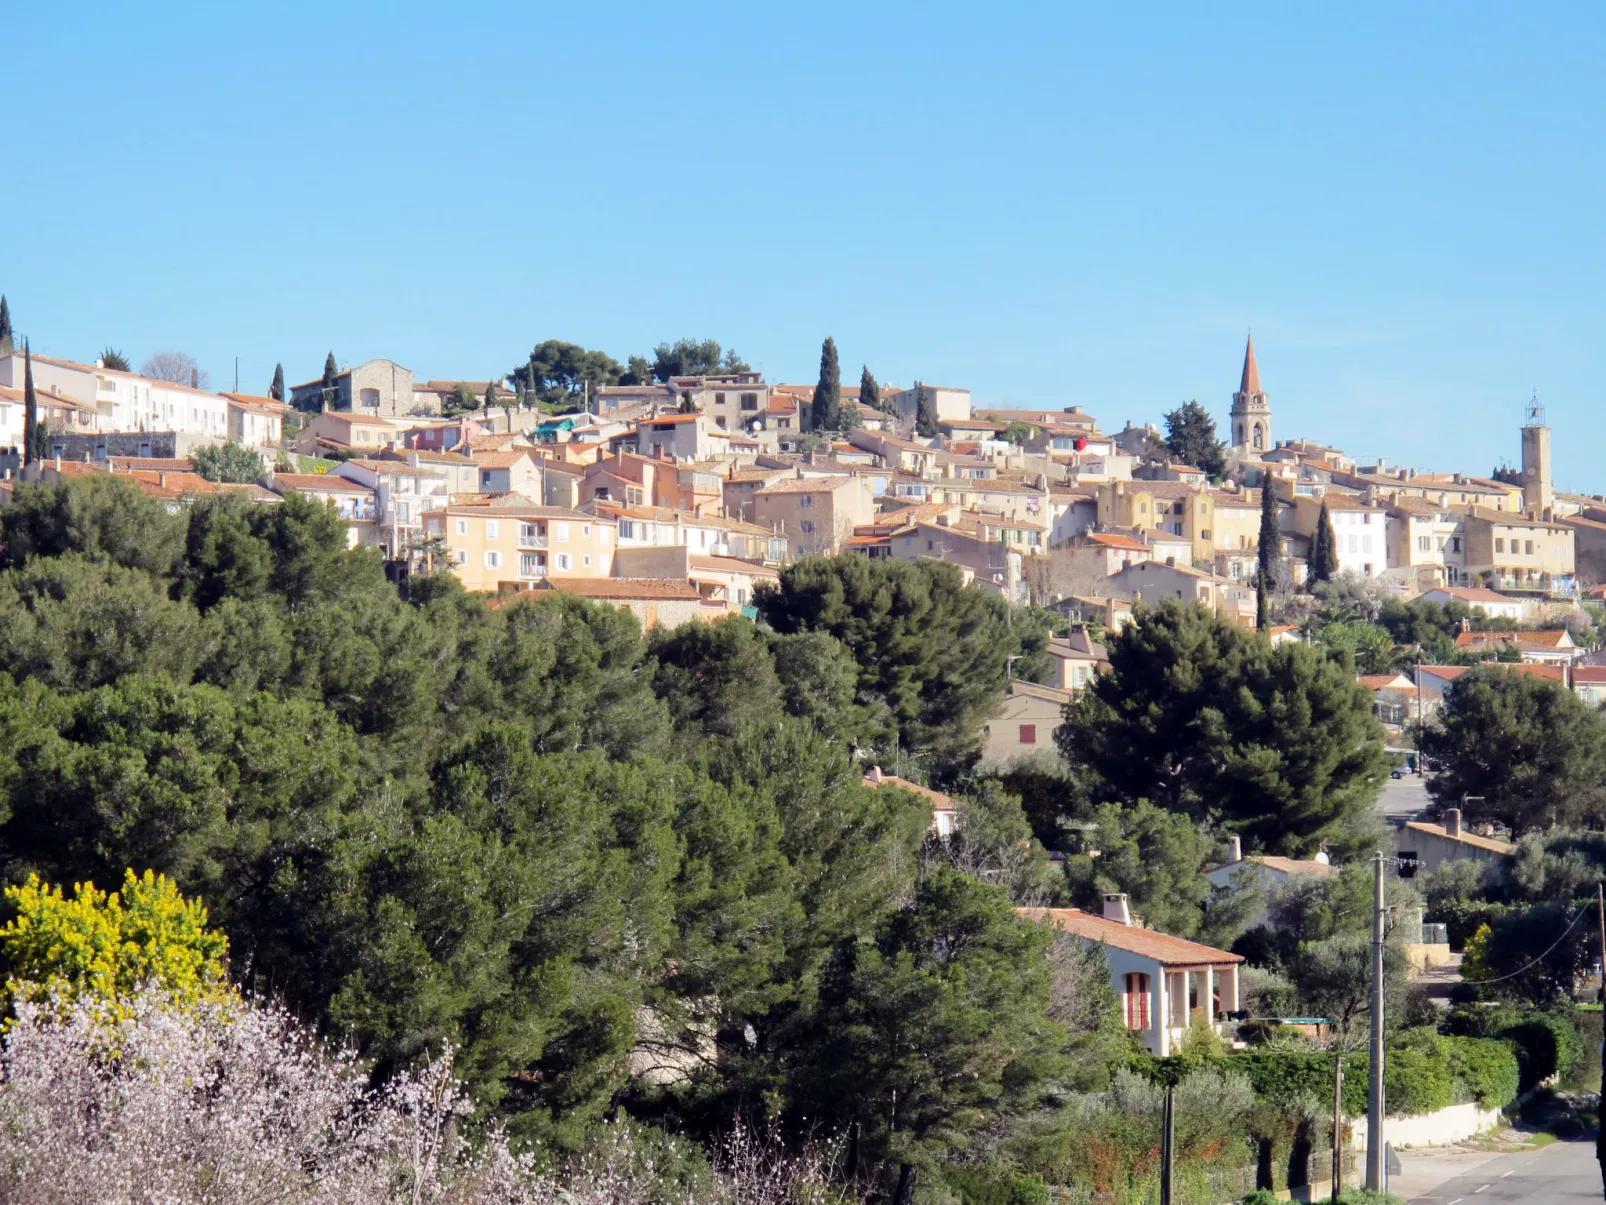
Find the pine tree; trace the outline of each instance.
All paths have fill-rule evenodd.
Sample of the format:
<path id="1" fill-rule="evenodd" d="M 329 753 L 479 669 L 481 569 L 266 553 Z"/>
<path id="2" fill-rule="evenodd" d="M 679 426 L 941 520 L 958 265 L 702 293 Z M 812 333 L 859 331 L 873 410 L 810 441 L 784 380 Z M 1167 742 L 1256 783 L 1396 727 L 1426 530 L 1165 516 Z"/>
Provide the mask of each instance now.
<path id="1" fill-rule="evenodd" d="M 1264 579 L 1269 590 L 1275 591 L 1283 582 L 1282 563 L 1282 538 L 1279 514 L 1279 505 L 1273 480 L 1270 476 L 1263 476 L 1259 541 L 1259 576 Z"/>
<path id="2" fill-rule="evenodd" d="M 1324 499 L 1320 509 L 1316 530 L 1312 539 L 1309 570 L 1313 581 L 1329 581 L 1338 573 L 1338 554 L 1336 538 L 1327 505 Z"/>
<path id="3" fill-rule="evenodd" d="M 822 345 L 819 378 L 812 400 L 810 425 L 813 430 L 840 430 L 841 391 L 840 371 L 837 351 L 833 337 L 827 337 Z"/>
<path id="4" fill-rule="evenodd" d="M 23 461 L 25 465 L 35 459 L 40 436 L 38 420 L 38 406 L 36 390 L 31 365 L 31 346 L 25 343 L 24 406 Z"/>
<path id="5" fill-rule="evenodd" d="M 935 407 L 929 392 L 922 383 L 917 382 L 916 391 L 916 433 L 923 438 L 935 438 L 938 433 Z"/>
<path id="6" fill-rule="evenodd" d="M 860 394 L 859 401 L 862 406 L 877 411 L 882 411 L 883 407 L 879 387 L 874 377 L 869 371 L 867 366 L 863 366 L 861 375 Z"/>
<path id="7" fill-rule="evenodd" d="M 269 391 L 269 397 L 282 402 L 284 398 L 285 388 L 284 371 L 281 363 L 276 365 Z"/>

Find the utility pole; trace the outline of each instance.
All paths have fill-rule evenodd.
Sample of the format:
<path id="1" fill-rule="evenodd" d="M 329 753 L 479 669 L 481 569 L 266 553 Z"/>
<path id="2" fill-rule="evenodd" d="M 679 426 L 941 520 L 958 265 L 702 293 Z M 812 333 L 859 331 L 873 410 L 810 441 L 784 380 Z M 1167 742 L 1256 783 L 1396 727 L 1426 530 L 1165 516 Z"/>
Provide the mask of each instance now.
<path id="1" fill-rule="evenodd" d="M 1421 737 L 1423 718 L 1422 685 L 1422 669 L 1421 652 L 1419 646 L 1416 662 L 1416 702 L 1417 720 L 1415 732 L 1416 762 L 1416 773 L 1419 778 L 1425 778 L 1425 771 L 1421 749 Z"/>
<path id="2" fill-rule="evenodd" d="M 1374 926 L 1372 959 L 1371 1028 L 1366 1185 L 1369 1191 L 1382 1192 L 1384 1180 L 1384 951 L 1385 947 L 1384 860 L 1382 852 L 1374 854 Z"/>
<path id="3" fill-rule="evenodd" d="M 1341 1047 L 1336 1051 L 1333 1121 L 1331 1192 L 1332 1205 L 1338 1205 L 1342 1189 L 1343 1127 L 1343 1102 L 1344 1052 Z"/>
<path id="4" fill-rule="evenodd" d="M 1162 1123 L 1160 1205 L 1174 1205 L 1173 1182 L 1175 1151 L 1175 1131 L 1174 1086 L 1168 1084 L 1164 1103 Z"/>

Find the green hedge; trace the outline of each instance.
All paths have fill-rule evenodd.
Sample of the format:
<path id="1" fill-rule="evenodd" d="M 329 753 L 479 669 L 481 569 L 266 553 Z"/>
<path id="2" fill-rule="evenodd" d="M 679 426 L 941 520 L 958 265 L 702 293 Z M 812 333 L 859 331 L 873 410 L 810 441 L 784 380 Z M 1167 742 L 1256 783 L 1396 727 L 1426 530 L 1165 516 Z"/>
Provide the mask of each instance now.
<path id="1" fill-rule="evenodd" d="M 1390 1115 L 1411 1115 L 1432 1112 L 1458 1101 L 1474 1100 L 1486 1108 L 1503 1107 L 1517 1096 L 1521 1065 L 1514 1042 L 1469 1036 L 1443 1036 L 1428 1028 L 1400 1032 L 1392 1042 L 1385 1063 L 1385 1094 Z M 1333 1107 L 1334 1057 L 1331 1053 L 1251 1051 L 1210 1060 L 1210 1064 L 1245 1076 L 1259 1098 L 1278 1105 L 1304 1095 L 1316 1099 L 1326 1111 Z M 1352 1118 L 1366 1113 L 1369 1087 L 1369 1056 L 1362 1051 L 1345 1055 L 1344 1112 Z M 1160 1084 L 1175 1083 L 1202 1064 L 1201 1060 L 1174 1056 L 1163 1059 L 1141 1056 L 1131 1062 L 1131 1069 Z M 1542 1047 L 1538 1033 L 1524 1035 Z"/>
<path id="2" fill-rule="evenodd" d="M 1515 1045 L 1503 1040 L 1472 1037 L 1449 1038 L 1451 1045 L 1450 1073 L 1464 1085 L 1465 1095 L 1485 1109 L 1503 1108 L 1518 1096 L 1520 1083 L 1520 1068 Z"/>
<path id="3" fill-rule="evenodd" d="M 1515 1050 L 1519 1071 L 1519 1092 L 1526 1092 L 1558 1073 L 1569 1071 L 1584 1055 L 1584 1044 L 1577 1023 L 1570 1010 L 1547 1011 L 1461 1006 L 1451 1011 L 1443 1025 L 1448 1033 L 1468 1037 L 1498 1038 L 1510 1043 Z"/>

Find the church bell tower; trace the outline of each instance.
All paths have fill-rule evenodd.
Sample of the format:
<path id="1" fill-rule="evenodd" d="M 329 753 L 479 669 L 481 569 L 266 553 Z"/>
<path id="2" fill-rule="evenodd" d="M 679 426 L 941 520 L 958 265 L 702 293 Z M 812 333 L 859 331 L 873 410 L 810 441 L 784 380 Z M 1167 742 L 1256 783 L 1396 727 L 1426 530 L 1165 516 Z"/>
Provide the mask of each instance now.
<path id="1" fill-rule="evenodd" d="M 1230 412 L 1233 449 L 1241 454 L 1258 457 L 1272 448 L 1272 416 L 1268 398 L 1261 386 L 1258 366 L 1251 333 L 1247 342 L 1240 387 L 1234 395 Z"/>

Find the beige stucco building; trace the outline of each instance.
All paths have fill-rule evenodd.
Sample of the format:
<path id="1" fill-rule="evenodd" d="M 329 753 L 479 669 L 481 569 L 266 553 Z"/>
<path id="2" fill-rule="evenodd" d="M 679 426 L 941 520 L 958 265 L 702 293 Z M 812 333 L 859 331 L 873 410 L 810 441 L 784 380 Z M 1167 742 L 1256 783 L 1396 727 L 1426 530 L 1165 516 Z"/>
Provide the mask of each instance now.
<path id="1" fill-rule="evenodd" d="M 1542 591 L 1549 593 L 1571 593 L 1576 572 L 1574 531 L 1565 521 L 1525 517 L 1519 514 L 1473 507 L 1465 517 L 1467 572 L 1470 578 L 1498 590 Z"/>
<path id="2" fill-rule="evenodd" d="M 836 553 L 852 535 L 855 525 L 867 523 L 874 517 L 874 506 L 868 489 L 861 478 L 841 476 L 783 479 L 754 492 L 752 522 L 785 536 L 792 556 Z"/>
<path id="3" fill-rule="evenodd" d="M 527 586 L 546 579 L 606 577 L 611 574 L 616 543 L 614 521 L 577 511 L 538 505 L 452 505 L 425 515 L 425 533 L 443 539 L 447 563 L 468 591 L 496 592 L 507 582 Z"/>

